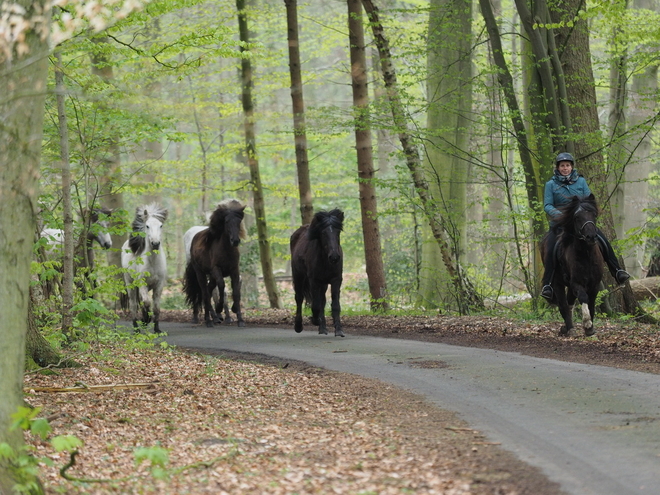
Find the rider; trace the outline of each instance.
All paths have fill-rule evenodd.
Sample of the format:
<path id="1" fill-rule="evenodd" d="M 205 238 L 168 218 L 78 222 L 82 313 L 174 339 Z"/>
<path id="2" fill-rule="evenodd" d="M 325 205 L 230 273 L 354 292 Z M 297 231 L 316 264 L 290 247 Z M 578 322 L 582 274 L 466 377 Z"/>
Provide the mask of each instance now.
<path id="1" fill-rule="evenodd" d="M 545 271 L 542 281 L 542 287 L 541 296 L 549 301 L 553 300 L 554 293 L 551 284 L 554 271 L 555 259 L 554 250 L 558 233 L 555 228 L 555 219 L 559 217 L 561 213 L 557 208 L 568 204 L 574 195 L 584 199 L 592 193 L 585 179 L 574 168 L 574 157 L 569 153 L 563 152 L 558 154 L 555 160 L 555 167 L 554 176 L 545 184 L 544 199 L 544 208 L 550 219 L 550 229 L 547 237 L 546 252 L 544 262 Z M 611 274 L 619 285 L 623 285 L 630 277 L 626 271 L 620 268 L 615 254 L 609 242 L 601 230 L 597 229 L 599 245 Z"/>

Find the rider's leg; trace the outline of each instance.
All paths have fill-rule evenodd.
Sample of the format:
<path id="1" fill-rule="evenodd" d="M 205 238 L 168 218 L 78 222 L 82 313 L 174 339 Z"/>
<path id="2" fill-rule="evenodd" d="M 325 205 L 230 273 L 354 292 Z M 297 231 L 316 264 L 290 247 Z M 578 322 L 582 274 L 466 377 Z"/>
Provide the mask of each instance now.
<path id="1" fill-rule="evenodd" d="M 631 277 L 628 273 L 620 267 L 616 256 L 610 243 L 600 229 L 597 230 L 599 245 L 605 261 L 611 274 L 619 285 L 623 285 Z"/>
<path id="2" fill-rule="evenodd" d="M 541 296 L 550 302 L 553 298 L 554 294 L 551 284 L 554 273 L 555 263 L 555 249 L 557 237 L 556 233 L 551 229 L 546 239 L 546 251 L 544 259 L 544 274 L 542 280 L 542 285 Z"/>

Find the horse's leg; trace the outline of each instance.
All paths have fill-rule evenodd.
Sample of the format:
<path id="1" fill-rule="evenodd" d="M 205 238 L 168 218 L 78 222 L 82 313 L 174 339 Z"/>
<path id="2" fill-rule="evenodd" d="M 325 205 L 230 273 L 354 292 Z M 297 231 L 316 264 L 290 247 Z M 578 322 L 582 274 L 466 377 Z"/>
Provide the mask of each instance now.
<path id="1" fill-rule="evenodd" d="M 234 321 L 231 315 L 230 310 L 228 303 L 228 296 L 225 290 L 224 299 L 224 304 L 222 308 L 218 308 L 215 310 L 219 313 L 222 311 L 224 311 L 226 324 L 230 324 Z M 232 296 L 233 298 L 233 293 Z"/>
<path id="2" fill-rule="evenodd" d="M 326 298 L 327 284 L 314 284 L 312 290 L 313 299 L 312 302 L 312 321 L 317 320 L 319 328 L 318 334 L 328 335 L 324 310 L 326 303 Z"/>
<path id="3" fill-rule="evenodd" d="M 139 327 L 137 319 L 138 304 L 137 301 L 138 298 L 137 293 L 137 288 L 130 288 L 128 290 L 129 304 L 129 308 L 131 316 L 133 323 L 133 327 L 137 330 Z"/>
<path id="4" fill-rule="evenodd" d="M 227 319 L 222 317 L 223 308 L 220 304 L 219 299 L 219 295 L 217 287 L 213 287 L 215 288 L 211 292 L 217 318 L 217 322 L 219 323 Z M 226 294 L 225 296 L 225 308 L 226 306 Z"/>
<path id="5" fill-rule="evenodd" d="M 296 314 L 294 322 L 294 329 L 296 333 L 302 332 L 303 328 L 302 307 L 304 300 L 304 295 L 302 289 L 298 289 L 294 287 L 296 307 Z"/>
<path id="6" fill-rule="evenodd" d="M 151 322 L 151 316 L 152 304 L 151 299 L 149 293 L 149 287 L 146 285 L 139 287 L 139 297 L 142 310 L 142 320 L 145 324 Z"/>
<path id="7" fill-rule="evenodd" d="M 153 311 L 154 333 L 161 333 L 161 330 L 159 328 L 160 303 L 163 287 L 163 283 L 161 280 L 153 289 Z"/>
<path id="8" fill-rule="evenodd" d="M 331 312 L 333 320 L 335 331 L 335 336 L 345 337 L 345 335 L 342 329 L 340 318 L 340 310 L 341 312 L 340 299 L 341 279 L 338 281 L 333 281 L 331 285 Z"/>
<path id="9" fill-rule="evenodd" d="M 242 315 L 241 304 L 241 280 L 240 275 L 236 274 L 231 276 L 232 294 L 233 303 L 232 306 L 232 310 L 237 316 L 237 323 L 239 327 L 244 327 L 245 323 Z M 226 301 L 226 294 L 225 299 Z"/>
<path id="10" fill-rule="evenodd" d="M 558 306 L 563 319 L 564 319 L 564 325 L 560 329 L 559 336 L 573 336 L 575 335 L 572 317 L 572 308 L 567 301 L 565 287 L 561 287 L 553 286 L 554 291 Z"/>
<path id="11" fill-rule="evenodd" d="M 221 303 L 219 300 L 217 284 L 215 279 L 211 276 L 208 283 L 208 290 L 211 295 L 212 300 L 214 305 L 213 322 L 219 324 L 223 321 L 221 313 L 218 308 Z"/>
<path id="12" fill-rule="evenodd" d="M 214 313 L 210 300 L 210 294 L 208 288 L 208 282 L 206 274 L 202 273 L 201 270 L 196 270 L 197 280 L 200 290 L 202 299 L 204 306 L 204 317 L 206 326 L 209 328 L 213 327 L 213 320 L 210 316 L 211 313 Z"/>
<path id="13" fill-rule="evenodd" d="M 588 297 L 588 301 L 586 305 L 583 305 L 583 327 L 585 336 L 591 336 L 595 334 L 594 322 L 595 316 L 595 303 L 598 292 L 597 285 L 595 288 L 587 292 Z M 589 322 L 588 326 L 585 322 L 584 317 L 585 308 L 589 315 Z"/>

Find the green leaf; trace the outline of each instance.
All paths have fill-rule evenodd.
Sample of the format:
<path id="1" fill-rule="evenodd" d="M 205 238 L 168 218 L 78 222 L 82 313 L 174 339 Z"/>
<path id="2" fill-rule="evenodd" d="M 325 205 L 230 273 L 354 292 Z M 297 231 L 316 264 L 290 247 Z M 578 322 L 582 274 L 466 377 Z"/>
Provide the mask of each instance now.
<path id="1" fill-rule="evenodd" d="M 51 441 L 51 444 L 57 452 L 70 451 L 76 450 L 83 446 L 83 442 L 78 438 L 72 435 L 63 435 L 54 437 Z"/>
<path id="2" fill-rule="evenodd" d="M 169 457 L 168 451 L 161 447 L 150 447 L 148 448 L 139 448 L 134 452 L 136 466 L 137 465 L 141 464 L 143 461 L 148 460 L 152 466 L 164 466 L 168 463 Z"/>
<path id="3" fill-rule="evenodd" d="M 31 422 L 30 431 L 33 433 L 40 436 L 44 441 L 52 431 L 52 427 L 51 429 L 49 422 L 43 418 L 39 418 Z"/>

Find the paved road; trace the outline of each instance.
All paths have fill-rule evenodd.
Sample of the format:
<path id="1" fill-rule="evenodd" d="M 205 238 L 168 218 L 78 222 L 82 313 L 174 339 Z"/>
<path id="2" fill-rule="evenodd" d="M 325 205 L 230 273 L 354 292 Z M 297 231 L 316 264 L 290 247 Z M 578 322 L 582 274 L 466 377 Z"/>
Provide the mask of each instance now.
<path id="1" fill-rule="evenodd" d="M 523 460 L 542 469 L 549 478 L 559 483 L 569 494 L 582 495 L 660 494 L 660 376 L 610 368 L 529 357 L 514 353 L 404 340 L 351 336 L 341 339 L 330 336 L 321 336 L 310 330 L 297 335 L 293 330 L 255 328 L 217 327 L 212 329 L 184 324 L 164 323 L 161 328 L 168 333 L 166 340 L 172 344 L 203 349 L 226 350 L 261 354 L 305 362 L 328 369 L 357 374 L 387 382 L 422 395 L 442 408 L 456 412 L 474 428 L 481 431 Z M 425 361 L 435 362 L 435 368 L 422 367 Z"/>

